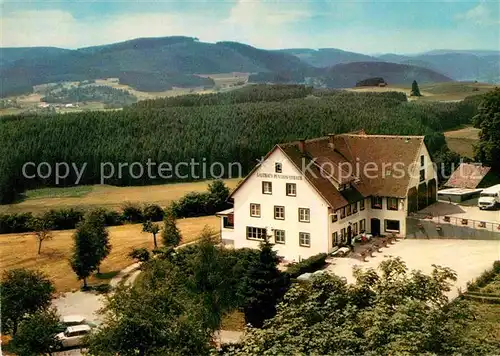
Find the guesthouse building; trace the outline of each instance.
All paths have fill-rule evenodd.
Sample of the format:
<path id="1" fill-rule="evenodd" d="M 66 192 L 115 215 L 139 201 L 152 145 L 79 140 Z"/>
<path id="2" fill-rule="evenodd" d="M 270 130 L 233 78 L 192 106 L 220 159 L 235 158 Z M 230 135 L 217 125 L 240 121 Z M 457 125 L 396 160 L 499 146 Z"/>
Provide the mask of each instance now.
<path id="1" fill-rule="evenodd" d="M 391 234 L 406 236 L 406 217 L 436 201 L 437 191 L 437 174 L 422 136 L 369 135 L 362 131 L 354 132 L 276 145 L 236 188 L 231 194 L 233 208 L 217 213 L 221 220 L 221 235 L 224 243 L 231 244 L 236 248 L 257 248 L 267 235 L 280 256 L 289 261 L 298 261 L 316 254 L 332 252 L 337 246 L 349 244 L 352 238 L 365 231 L 374 235 Z"/>

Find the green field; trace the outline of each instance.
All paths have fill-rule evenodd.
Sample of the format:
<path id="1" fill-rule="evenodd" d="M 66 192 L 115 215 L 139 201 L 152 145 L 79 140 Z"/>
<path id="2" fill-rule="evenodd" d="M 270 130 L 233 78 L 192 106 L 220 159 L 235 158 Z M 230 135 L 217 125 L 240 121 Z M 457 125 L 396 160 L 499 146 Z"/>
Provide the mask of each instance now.
<path id="1" fill-rule="evenodd" d="M 81 197 L 85 196 L 93 190 L 94 186 L 74 186 L 76 187 L 54 188 L 43 188 L 31 190 L 26 191 L 24 195 L 26 199 L 56 198 L 69 197 Z"/>

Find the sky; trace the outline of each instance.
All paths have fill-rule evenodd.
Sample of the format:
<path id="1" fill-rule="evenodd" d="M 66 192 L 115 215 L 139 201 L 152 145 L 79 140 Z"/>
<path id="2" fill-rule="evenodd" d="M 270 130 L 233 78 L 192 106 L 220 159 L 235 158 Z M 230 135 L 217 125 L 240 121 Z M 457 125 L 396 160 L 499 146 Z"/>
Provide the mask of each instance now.
<path id="1" fill-rule="evenodd" d="M 236 41 L 267 49 L 288 48 L 324 48 L 331 47 L 368 54 L 387 53 L 411 54 L 436 49 L 500 49 L 500 0 L 488 1 L 456 1 L 452 0 L 434 1 L 402 0 L 398 1 L 358 0 L 206 0 L 149 1 L 113 0 L 0 0 L 1 11 L 0 26 L 1 47 L 53 46 L 71 49 L 122 41 L 140 37 L 155 37 L 181 35 L 196 37 L 205 42 Z"/>

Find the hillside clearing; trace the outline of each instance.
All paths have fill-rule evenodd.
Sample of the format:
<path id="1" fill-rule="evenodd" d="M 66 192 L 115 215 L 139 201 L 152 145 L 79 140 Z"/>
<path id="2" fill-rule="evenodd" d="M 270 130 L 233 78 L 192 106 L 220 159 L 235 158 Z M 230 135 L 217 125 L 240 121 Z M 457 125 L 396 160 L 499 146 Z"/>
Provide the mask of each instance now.
<path id="1" fill-rule="evenodd" d="M 419 88 L 422 95 L 421 97 L 409 97 L 411 90 L 411 86 L 399 85 L 392 85 L 390 84 L 384 87 L 358 87 L 345 89 L 349 91 L 364 92 L 385 92 L 392 91 L 403 92 L 408 96 L 410 101 L 460 101 L 464 99 L 468 96 L 483 94 L 494 89 L 495 85 L 485 83 L 463 82 L 445 82 L 446 83 L 419 84 Z"/>
<path id="2" fill-rule="evenodd" d="M 46 188 L 34 190 L 26 192 L 26 200 L 17 203 L 5 205 L 0 205 L 0 213 L 30 212 L 39 213 L 52 209 L 69 208 L 88 209 L 101 207 L 111 209 L 118 210 L 122 205 L 126 201 L 139 204 L 157 204 L 163 207 L 167 206 L 172 200 L 178 199 L 187 193 L 194 191 L 201 192 L 206 190 L 209 182 L 207 181 L 196 181 L 198 182 L 163 184 L 159 185 L 124 187 L 120 187 L 104 185 L 83 186 L 64 188 Z M 237 184 L 240 179 L 229 179 L 224 181 L 227 186 L 232 190 Z"/>
<path id="3" fill-rule="evenodd" d="M 466 127 L 461 129 L 450 131 L 444 133 L 448 147 L 453 151 L 465 157 L 474 158 L 474 145 L 478 143 L 479 139 L 479 135 L 480 129 L 472 127 Z"/>
<path id="4" fill-rule="evenodd" d="M 16 268 L 22 268 L 39 269 L 47 274 L 54 284 L 58 292 L 66 292 L 81 287 L 81 282 L 77 280 L 68 262 L 71 254 L 74 230 L 67 230 L 63 231 L 54 231 L 52 240 L 44 241 L 41 254 L 37 256 L 37 244 L 33 233 L 13 234 L 0 235 L 0 272 L 2 273 L 6 270 Z M 151 234 L 142 232 L 142 224 L 117 226 L 108 228 L 112 249 L 110 254 L 103 262 L 101 268 L 101 278 L 94 276 L 89 279 L 89 284 L 97 284 L 107 282 L 122 269 L 135 262 L 128 255 L 132 248 L 145 247 L 151 250 L 153 246 L 153 239 Z M 195 240 L 206 225 L 217 232 L 219 226 L 217 217 L 213 216 L 181 219 L 177 223 L 183 237 L 182 243 L 187 243 Z M 158 242 L 162 239 L 157 236 Z"/>

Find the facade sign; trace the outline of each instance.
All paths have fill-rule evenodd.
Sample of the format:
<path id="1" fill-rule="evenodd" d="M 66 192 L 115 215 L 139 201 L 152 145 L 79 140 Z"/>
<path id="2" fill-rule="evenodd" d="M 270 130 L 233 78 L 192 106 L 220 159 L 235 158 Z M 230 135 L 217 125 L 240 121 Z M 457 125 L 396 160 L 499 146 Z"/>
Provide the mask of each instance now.
<path id="1" fill-rule="evenodd" d="M 301 180 L 304 178 L 300 175 L 288 175 L 269 173 L 257 173 L 257 177 L 269 179 L 277 179 L 296 180 Z"/>

